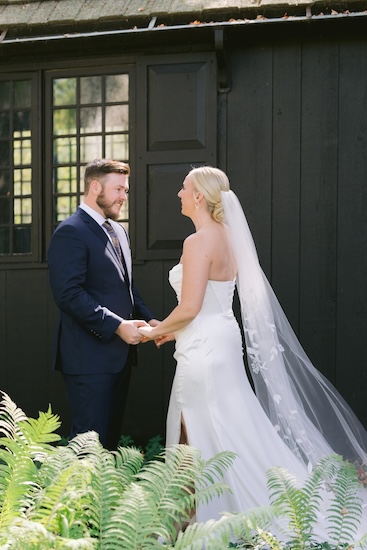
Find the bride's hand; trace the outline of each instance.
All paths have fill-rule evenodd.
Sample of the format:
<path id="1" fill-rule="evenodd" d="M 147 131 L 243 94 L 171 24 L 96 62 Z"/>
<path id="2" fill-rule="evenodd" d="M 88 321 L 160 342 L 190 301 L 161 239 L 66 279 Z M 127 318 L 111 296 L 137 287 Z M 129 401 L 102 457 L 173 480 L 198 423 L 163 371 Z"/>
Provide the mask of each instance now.
<path id="1" fill-rule="evenodd" d="M 174 333 L 170 333 L 168 334 L 156 337 L 154 340 L 157 347 L 158 348 L 162 347 L 160 346 L 170 341 L 174 341 L 175 340 L 175 336 Z"/>
<path id="2" fill-rule="evenodd" d="M 141 341 L 141 342 L 145 342 L 148 340 L 154 340 L 154 336 L 151 335 L 152 330 L 153 332 L 153 327 L 151 326 L 142 326 L 137 328 L 138 332 L 140 333 L 143 338 Z"/>

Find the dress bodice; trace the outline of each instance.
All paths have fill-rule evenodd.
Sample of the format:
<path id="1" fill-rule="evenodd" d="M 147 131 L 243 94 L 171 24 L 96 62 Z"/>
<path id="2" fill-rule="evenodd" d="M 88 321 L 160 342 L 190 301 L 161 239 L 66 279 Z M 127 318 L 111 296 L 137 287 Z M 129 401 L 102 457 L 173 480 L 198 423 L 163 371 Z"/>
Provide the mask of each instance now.
<path id="1" fill-rule="evenodd" d="M 235 281 L 219 281 L 209 280 L 207 286 L 201 311 L 200 312 L 201 315 L 224 314 L 232 313 L 232 305 L 235 286 Z M 175 290 L 178 302 L 179 303 L 181 299 L 182 275 L 182 264 L 178 263 L 169 271 L 169 281 L 173 289 Z"/>

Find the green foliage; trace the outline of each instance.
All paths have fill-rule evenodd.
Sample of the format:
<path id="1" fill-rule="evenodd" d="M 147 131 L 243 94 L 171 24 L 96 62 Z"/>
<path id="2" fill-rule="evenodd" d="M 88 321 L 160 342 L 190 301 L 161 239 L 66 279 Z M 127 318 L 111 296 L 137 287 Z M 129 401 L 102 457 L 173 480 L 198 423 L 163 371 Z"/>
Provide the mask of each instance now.
<path id="1" fill-rule="evenodd" d="M 311 547 L 315 547 L 315 531 L 320 515 L 321 502 L 323 510 L 322 524 L 335 548 L 341 548 L 349 545 L 355 538 L 358 528 L 361 524 L 362 510 L 362 500 L 360 493 L 363 489 L 359 481 L 356 466 L 344 460 L 338 455 L 331 455 L 320 459 L 304 482 L 303 487 L 288 471 L 281 468 L 272 468 L 268 473 L 268 486 L 271 502 L 281 510 L 281 514 L 289 520 L 289 526 L 293 533 L 290 543 L 291 547 L 297 550 Z M 360 540 L 361 547 L 367 546 Z"/>
<path id="2" fill-rule="evenodd" d="M 144 448 L 140 446 L 136 446 L 134 441 L 132 437 L 128 435 L 121 435 L 119 442 L 119 446 L 126 447 L 134 447 L 138 449 L 143 453 L 145 462 L 155 459 L 164 451 L 164 446 L 162 440 L 162 436 L 158 435 L 151 438 L 149 440 Z"/>
<path id="3" fill-rule="evenodd" d="M 120 446 L 116 453 L 103 449 L 95 432 L 82 433 L 65 445 L 54 445 L 60 439 L 54 432 L 60 425 L 58 417 L 49 410 L 35 419 L 30 419 L 3 393 L 0 405 L 0 550 L 44 550 L 48 549 L 125 550 L 173 549 L 180 550 L 223 550 L 227 548 L 245 548 L 249 550 L 346 550 L 353 544 L 355 533 L 361 517 L 361 501 L 357 493 L 363 489 L 358 479 L 356 467 L 334 455 L 321 460 L 302 485 L 285 470 L 274 468 L 268 472 L 268 484 L 272 506 L 251 510 L 243 514 L 226 514 L 218 521 L 190 524 L 183 530 L 183 523 L 189 521 L 198 503 L 206 503 L 229 488 L 222 482 L 222 473 L 232 465 L 234 454 L 229 452 L 221 453 L 207 461 L 203 461 L 198 450 L 186 445 L 163 449 L 159 437 L 151 439 L 144 452 L 137 448 Z M 329 527 L 330 543 L 316 543 L 314 533 L 321 504 L 325 509 L 325 498 L 328 502 L 326 517 Z M 287 518 L 292 534 L 288 542 L 280 541 L 270 530 L 277 517 Z M 356 548 L 367 548 L 367 532 Z M 129 444 L 134 443 L 126 437 L 122 441 Z"/>
<path id="4" fill-rule="evenodd" d="M 198 450 L 184 445 L 176 446 L 148 461 L 139 449 L 120 447 L 115 453 L 103 449 L 95 432 L 80 434 L 66 445 L 50 445 L 60 438 L 53 433 L 59 426 L 58 418 L 49 411 L 40 414 L 38 419 L 28 419 L 7 395 L 3 393 L 0 409 L 0 548 L 39 549 L 48 548 L 145 549 L 163 547 L 158 539 L 166 541 L 167 548 L 174 544 L 182 521 L 188 519 L 198 501 L 206 501 L 228 489 L 220 480 L 222 471 L 230 466 L 235 456 L 231 453 L 224 453 L 208 461 L 203 461 Z M 159 440 L 155 439 L 149 451 L 155 454 Z"/>

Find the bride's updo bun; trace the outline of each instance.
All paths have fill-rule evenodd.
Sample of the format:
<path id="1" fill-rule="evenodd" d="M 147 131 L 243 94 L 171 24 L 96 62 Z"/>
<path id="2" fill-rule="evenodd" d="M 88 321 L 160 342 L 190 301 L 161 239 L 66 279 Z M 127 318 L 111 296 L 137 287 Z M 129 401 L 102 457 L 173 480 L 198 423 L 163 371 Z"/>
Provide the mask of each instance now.
<path id="1" fill-rule="evenodd" d="M 209 210 L 213 219 L 218 222 L 224 222 L 224 215 L 221 197 L 221 191 L 230 191 L 230 185 L 227 175 L 221 170 L 217 168 L 209 166 L 202 166 L 191 170 L 188 174 L 196 191 L 202 194 L 206 200 Z"/>

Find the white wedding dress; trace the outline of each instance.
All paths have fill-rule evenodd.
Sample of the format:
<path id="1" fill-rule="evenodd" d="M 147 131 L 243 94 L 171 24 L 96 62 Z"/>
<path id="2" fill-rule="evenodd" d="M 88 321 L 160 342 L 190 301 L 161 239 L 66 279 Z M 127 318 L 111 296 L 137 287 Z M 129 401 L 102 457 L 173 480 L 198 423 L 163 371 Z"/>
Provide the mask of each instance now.
<path id="1" fill-rule="evenodd" d="M 176 332 L 176 348 L 174 356 L 177 362 L 176 372 L 172 388 L 167 419 L 167 446 L 176 444 L 180 441 L 181 418 L 185 425 L 189 444 L 199 449 L 204 459 L 208 459 L 225 450 L 234 451 L 237 457 L 223 479 L 231 489 L 233 494 L 228 492 L 204 505 L 199 505 L 195 515 L 199 522 L 219 518 L 222 512 L 244 512 L 252 507 L 269 505 L 269 495 L 266 485 L 266 473 L 272 466 L 280 466 L 290 471 L 301 481 L 307 476 L 307 467 L 290 449 L 277 432 L 258 400 L 249 382 L 244 365 L 241 332 L 232 310 L 232 304 L 235 286 L 235 281 L 217 281 L 209 280 L 207 286 L 202 309 L 195 319 L 184 328 Z M 183 265 L 179 263 L 170 271 L 169 280 L 180 302 Z M 322 525 L 317 533 L 326 540 Z M 329 447 L 328 451 L 332 454 L 333 450 Z"/>
<path id="2" fill-rule="evenodd" d="M 197 510 L 197 520 L 219 519 L 221 512 L 233 512 L 244 511 L 253 507 L 269 504 L 266 482 L 266 471 L 273 466 L 285 466 L 301 479 L 306 475 L 305 468 L 278 435 L 256 397 L 247 377 L 243 360 L 242 341 L 240 329 L 233 313 L 232 306 L 235 285 L 235 281 L 209 281 L 207 287 L 201 311 L 193 321 L 183 329 L 176 332 L 176 348 L 174 357 L 178 363 L 172 389 L 167 419 L 167 445 L 177 444 L 180 438 L 181 415 L 185 423 L 189 444 L 200 449 L 203 459 L 208 459 L 225 450 L 233 451 L 238 455 L 233 465 L 225 475 L 224 481 L 230 486 L 233 494 L 227 493 Z M 177 264 L 170 272 L 170 282 L 180 302 L 182 275 L 182 264 Z"/>

